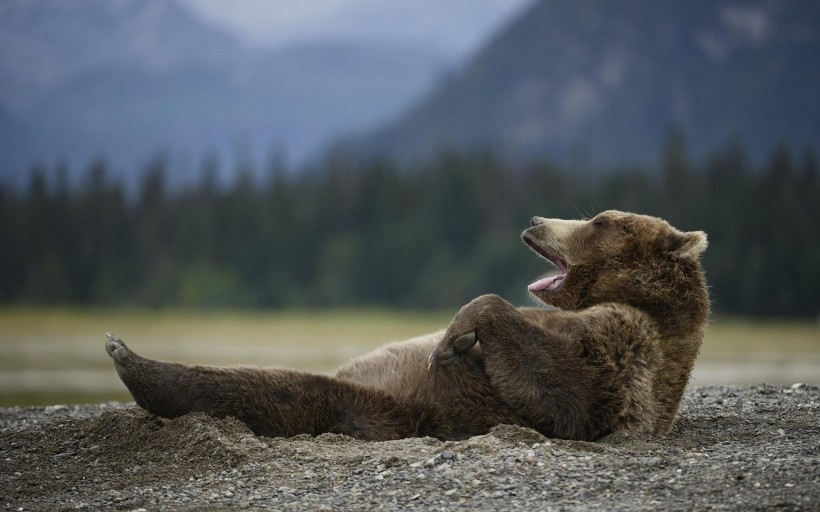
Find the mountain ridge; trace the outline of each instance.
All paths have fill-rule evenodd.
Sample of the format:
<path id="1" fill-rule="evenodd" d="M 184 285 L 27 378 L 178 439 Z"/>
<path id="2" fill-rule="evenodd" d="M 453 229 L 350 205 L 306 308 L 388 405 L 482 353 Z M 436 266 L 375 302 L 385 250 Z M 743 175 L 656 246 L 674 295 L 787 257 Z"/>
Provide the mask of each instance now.
<path id="1" fill-rule="evenodd" d="M 511 160 L 547 157 L 562 161 L 580 152 L 593 163 L 608 165 L 654 162 L 669 131 L 683 131 L 694 157 L 703 157 L 731 140 L 747 146 L 753 159 L 765 158 L 779 142 L 817 147 L 820 140 L 820 107 L 813 97 L 820 86 L 816 60 L 820 52 L 820 17 L 817 6 L 807 1 L 780 3 L 763 0 L 696 0 L 684 3 L 641 0 L 617 3 L 594 0 L 580 0 L 574 3 L 540 0 L 496 36 L 467 65 L 391 123 L 338 144 L 358 154 L 388 156 L 404 161 L 428 157 L 443 147 L 467 149 L 489 145 Z"/>
<path id="2" fill-rule="evenodd" d="M 198 165 L 197 159 L 209 155 L 253 161 L 260 173 L 271 150 L 295 162 L 318 150 L 333 135 L 361 129 L 395 114 L 399 108 L 429 85 L 446 63 L 432 50 L 399 42 L 379 45 L 342 44 L 330 41 L 269 50 L 249 47 L 225 31 L 204 24 L 175 1 L 153 0 L 91 0 L 69 5 L 41 0 L 3 3 L 0 19 L 0 75 L 15 78 L 0 85 L 0 180 L 21 183 L 23 172 L 36 163 L 49 165 L 65 160 L 71 169 L 82 168 L 98 157 L 107 159 L 118 175 L 127 177 L 140 171 L 143 165 L 159 154 Z M 233 172 L 222 168 L 226 180 Z"/>

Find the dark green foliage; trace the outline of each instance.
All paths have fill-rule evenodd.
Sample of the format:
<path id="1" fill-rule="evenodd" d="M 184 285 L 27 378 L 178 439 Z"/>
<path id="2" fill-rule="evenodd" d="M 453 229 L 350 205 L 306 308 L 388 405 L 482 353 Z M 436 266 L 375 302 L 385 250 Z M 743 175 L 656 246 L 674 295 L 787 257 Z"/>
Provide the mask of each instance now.
<path id="1" fill-rule="evenodd" d="M 0 186 L 0 301 L 7 303 L 223 307 L 384 306 L 422 308 L 456 308 L 481 293 L 498 293 L 516 303 L 527 303 L 526 284 L 549 267 L 520 245 L 518 236 L 532 215 L 575 218 L 614 208 L 662 216 L 681 229 L 703 229 L 709 233 L 710 247 L 703 258 L 717 312 L 774 316 L 812 316 L 820 309 L 820 183 L 816 155 L 809 151 L 801 155 L 781 147 L 761 169 L 751 169 L 740 146 L 729 146 L 701 166 L 691 163 L 682 134 L 672 134 L 662 154 L 659 172 L 631 168 L 590 174 L 539 162 L 510 169 L 489 151 L 466 154 L 444 151 L 425 165 L 400 169 L 388 161 L 359 161 L 337 154 L 316 171 L 292 174 L 276 163 L 265 182 L 254 181 L 251 169 L 241 169 L 233 186 L 218 187 L 214 162 L 205 162 L 199 182 L 180 189 L 168 189 L 166 164 L 161 158 L 150 164 L 135 195 L 127 196 L 124 186 L 108 177 L 105 162 L 94 162 L 80 187 L 68 188 L 64 166 L 51 173 L 41 168 L 32 169 L 26 192 Z"/>

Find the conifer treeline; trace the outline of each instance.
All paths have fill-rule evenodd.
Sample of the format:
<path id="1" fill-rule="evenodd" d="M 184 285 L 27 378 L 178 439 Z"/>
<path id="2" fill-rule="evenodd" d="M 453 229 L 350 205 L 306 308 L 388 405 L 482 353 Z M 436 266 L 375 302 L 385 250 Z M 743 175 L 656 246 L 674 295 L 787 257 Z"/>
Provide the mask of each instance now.
<path id="1" fill-rule="evenodd" d="M 778 150 L 761 169 L 748 165 L 741 149 L 731 146 L 697 167 L 689 163 L 681 139 L 671 138 L 657 171 L 623 170 L 583 174 L 541 162 L 509 170 L 490 153 L 444 153 L 426 165 L 402 170 L 387 161 L 361 162 L 341 157 L 329 160 L 322 170 L 297 174 L 277 170 L 264 181 L 245 171 L 230 187 L 217 186 L 213 167 L 206 165 L 197 184 L 178 190 L 169 191 L 165 166 L 158 160 L 146 170 L 135 198 L 127 194 L 124 185 L 110 178 L 104 163 L 92 164 L 81 186 L 69 187 L 62 174 L 47 179 L 44 170 L 32 170 L 27 191 L 0 188 L 0 300 L 4 303 L 219 307 L 375 306 L 380 307 L 454 308 L 482 293 L 498 293 L 517 304 L 527 303 L 526 284 L 550 267 L 522 246 L 518 235 L 533 215 L 575 218 L 611 208 L 659 215 L 681 229 L 704 229 L 711 242 L 704 258 L 716 311 L 736 314 L 778 316 L 815 316 L 820 310 L 820 184 L 815 154 Z"/>

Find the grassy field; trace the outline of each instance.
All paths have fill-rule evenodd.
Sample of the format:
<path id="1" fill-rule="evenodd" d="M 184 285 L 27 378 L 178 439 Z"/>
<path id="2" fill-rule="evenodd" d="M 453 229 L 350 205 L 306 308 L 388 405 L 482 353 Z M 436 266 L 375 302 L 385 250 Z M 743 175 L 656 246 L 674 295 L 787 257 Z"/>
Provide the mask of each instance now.
<path id="1" fill-rule="evenodd" d="M 380 311 L 287 312 L 210 312 L 125 310 L 23 309 L 2 309 L 0 317 L 0 406 L 90 402 L 130 399 L 104 350 L 106 331 L 114 332 L 139 353 L 153 358 L 192 363 L 231 365 L 246 364 L 287 367 L 329 373 L 340 364 L 384 343 L 429 333 L 447 326 L 453 312 L 431 313 Z M 789 321 L 752 321 L 730 318 L 716 318 L 710 326 L 693 379 L 694 384 L 769 382 L 773 383 L 820 382 L 820 327 L 817 323 Z"/>

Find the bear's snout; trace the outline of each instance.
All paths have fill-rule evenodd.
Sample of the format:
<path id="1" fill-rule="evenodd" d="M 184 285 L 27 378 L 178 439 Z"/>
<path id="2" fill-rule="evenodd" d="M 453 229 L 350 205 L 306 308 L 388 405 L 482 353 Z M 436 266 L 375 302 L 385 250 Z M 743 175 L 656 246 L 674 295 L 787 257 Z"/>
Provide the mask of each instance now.
<path id="1" fill-rule="evenodd" d="M 531 218 L 529 225 L 532 227 L 542 224 L 546 219 L 539 217 L 536 216 Z"/>

